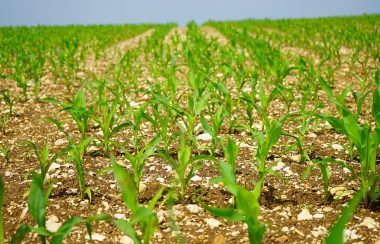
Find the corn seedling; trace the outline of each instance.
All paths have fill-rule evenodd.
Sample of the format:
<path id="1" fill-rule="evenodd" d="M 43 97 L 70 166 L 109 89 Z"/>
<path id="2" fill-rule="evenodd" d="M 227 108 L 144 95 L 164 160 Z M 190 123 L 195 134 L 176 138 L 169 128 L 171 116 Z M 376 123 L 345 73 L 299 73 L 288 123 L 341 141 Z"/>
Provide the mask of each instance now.
<path id="1" fill-rule="evenodd" d="M 138 188 L 130 174 L 117 164 L 114 157 L 111 157 L 113 173 L 115 177 L 117 183 L 121 191 L 123 201 L 130 211 L 131 211 L 132 215 L 128 221 L 120 219 L 115 221 L 117 228 L 126 234 L 136 243 L 149 243 L 155 231 L 158 227 L 158 220 L 156 215 L 153 211 L 153 207 L 154 207 L 161 196 L 164 189 L 159 190 L 152 199 L 146 207 L 138 202 Z M 133 226 L 137 224 L 138 225 L 142 234 L 140 236 Z"/>
<path id="2" fill-rule="evenodd" d="M 211 119 L 211 127 L 208 123 L 203 114 L 200 115 L 200 118 L 202 126 L 206 132 L 212 136 L 211 153 L 211 155 L 214 155 L 216 148 L 217 144 L 221 145 L 222 143 L 222 139 L 219 135 L 219 131 L 223 123 L 224 119 L 224 113 L 225 111 L 223 106 L 220 106 L 213 115 L 210 115 Z"/>
<path id="3" fill-rule="evenodd" d="M 34 143 L 33 142 L 28 140 L 29 141 L 25 141 L 25 142 L 34 152 L 38 160 L 41 172 L 41 177 L 44 183 L 47 174 L 51 165 L 56 162 L 56 160 L 66 153 L 69 149 L 70 148 L 66 147 L 55 154 L 49 159 L 49 144 L 47 143 L 43 145 L 42 150 L 40 150 L 39 146 Z"/>
<path id="4" fill-rule="evenodd" d="M 9 162 L 11 157 L 11 147 L 8 145 L 0 145 L 0 150 L 1 156 L 3 156 L 7 162 Z"/>
<path id="5" fill-rule="evenodd" d="M 69 144 L 63 151 L 68 153 L 68 157 L 65 160 L 69 162 L 73 162 L 76 169 L 76 175 L 79 187 L 80 193 L 80 198 L 83 199 L 87 195 L 90 201 L 92 201 L 92 195 L 91 190 L 86 184 L 85 177 L 85 173 L 83 163 L 83 156 L 88 146 L 94 138 L 91 137 L 80 140 L 78 143 L 75 143 L 68 133 L 64 129 L 59 121 L 51 117 L 47 118 L 58 127 L 58 129 L 65 134 Z"/>
<path id="6" fill-rule="evenodd" d="M 329 200 L 330 194 L 329 189 L 330 169 L 328 165 L 331 164 L 337 164 L 343 167 L 348 169 L 353 174 L 355 173 L 352 167 L 348 165 L 342 161 L 331 158 L 325 158 L 323 159 L 312 159 L 313 164 L 307 168 L 302 177 L 303 180 L 307 177 L 316 166 L 318 167 L 321 173 L 322 178 L 323 182 L 324 198 L 325 205 Z"/>
<path id="7" fill-rule="evenodd" d="M 16 231 L 11 240 L 11 244 L 16 244 L 21 243 L 28 233 L 34 233 L 38 235 L 43 243 L 47 243 L 48 238 L 50 238 L 50 243 L 58 244 L 62 242 L 70 233 L 75 225 L 81 223 L 85 223 L 90 236 L 92 236 L 91 222 L 98 221 L 107 220 L 111 218 L 107 215 L 96 215 L 84 220 L 78 217 L 72 217 L 61 225 L 56 232 L 50 232 L 46 227 L 46 209 L 50 192 L 44 192 L 43 184 L 43 180 L 41 176 L 34 174 L 33 179 L 28 200 L 28 209 L 38 227 L 34 227 L 27 224 L 21 225 Z"/>
<path id="8" fill-rule="evenodd" d="M 180 189 L 178 198 L 182 200 L 190 181 L 197 171 L 201 168 L 203 164 L 202 160 L 214 160 L 214 158 L 206 155 L 200 155 L 192 156 L 192 148 L 189 144 L 189 140 L 187 137 L 186 133 L 182 131 L 180 135 L 178 150 L 177 160 L 171 156 L 167 154 L 163 153 L 157 153 L 156 155 L 161 157 L 167 161 L 171 166 L 174 170 L 176 174 L 176 178 L 175 181 L 179 182 Z"/>
<path id="9" fill-rule="evenodd" d="M 15 100 L 16 102 L 16 97 L 12 97 L 11 91 L 9 90 L 4 90 L 2 91 L 1 92 L 1 93 L 3 97 L 3 99 L 8 108 L 8 113 L 9 117 L 12 117 L 13 115 L 13 107 Z"/>
<path id="10" fill-rule="evenodd" d="M 134 179 L 134 183 L 136 187 L 139 187 L 141 178 L 142 176 L 144 167 L 147 159 L 153 155 L 158 144 L 160 143 L 161 139 L 159 135 L 158 135 L 152 139 L 147 145 L 140 150 L 139 149 L 135 155 L 131 154 L 125 150 L 125 156 L 129 161 L 132 167 L 133 171 Z"/>
<path id="11" fill-rule="evenodd" d="M 250 243 L 254 244 L 258 244 L 262 241 L 265 231 L 265 226 L 260 222 L 258 218 L 260 209 L 259 199 L 263 182 L 261 181 L 257 182 L 255 187 L 253 191 L 249 191 L 244 188 L 236 183 L 236 177 L 234 173 L 233 166 L 227 163 L 221 162 L 220 165 L 220 169 L 224 185 L 229 192 L 235 197 L 236 201 L 236 208 L 216 208 L 208 206 L 198 200 L 201 206 L 217 217 L 224 218 L 231 221 L 240 221 L 245 223 L 248 227 L 248 234 Z"/>
<path id="12" fill-rule="evenodd" d="M 346 106 L 340 103 L 336 106 L 342 110 L 342 118 L 337 118 L 333 116 L 323 114 L 319 116 L 327 121 L 328 121 L 333 128 L 338 132 L 344 134 L 347 138 L 358 151 L 361 167 L 361 171 L 359 177 L 363 194 L 362 198 L 366 206 L 371 206 L 380 196 L 380 186 L 379 182 L 380 176 L 376 169 L 376 158 L 380 143 L 380 75 L 380 71 L 377 71 L 375 77 L 375 83 L 376 87 L 373 92 L 372 105 L 372 115 L 376 125 L 373 129 L 367 124 L 362 125 L 358 123 L 358 114 L 354 115 Z"/>
<path id="13" fill-rule="evenodd" d="M 46 101 L 54 103 L 59 105 L 62 107 L 61 111 L 65 111 L 65 112 L 69 113 L 76 123 L 80 132 L 82 136 L 82 140 L 86 138 L 86 134 L 88 122 L 89 117 L 91 116 L 93 112 L 93 107 L 87 108 L 86 103 L 86 99 L 85 94 L 83 89 L 79 89 L 75 96 L 73 100 L 71 100 L 67 103 L 63 103 L 55 99 L 51 98 L 46 99 Z"/>
<path id="14" fill-rule="evenodd" d="M 363 189 L 359 191 L 349 203 L 348 206 L 343 209 L 342 213 L 337 221 L 331 229 L 329 234 L 326 240 L 326 244 L 341 244 L 345 243 L 344 238 L 344 229 L 345 225 L 349 222 L 356 209 L 359 205 L 362 200 L 362 198 L 364 194 Z"/>
<path id="15" fill-rule="evenodd" d="M 97 123 L 98 123 L 102 131 L 103 137 L 103 141 L 102 143 L 104 147 L 104 152 L 107 154 L 109 150 L 111 139 L 115 134 L 121 131 L 132 124 L 128 122 L 116 125 L 118 119 L 116 115 L 116 111 L 118 106 L 120 102 L 118 87 L 115 88 L 116 92 L 113 92 L 114 98 L 113 100 L 109 100 L 106 95 L 106 82 L 99 82 L 98 89 L 98 98 L 94 110 L 99 112 L 99 115 L 90 114 L 91 118 Z"/>

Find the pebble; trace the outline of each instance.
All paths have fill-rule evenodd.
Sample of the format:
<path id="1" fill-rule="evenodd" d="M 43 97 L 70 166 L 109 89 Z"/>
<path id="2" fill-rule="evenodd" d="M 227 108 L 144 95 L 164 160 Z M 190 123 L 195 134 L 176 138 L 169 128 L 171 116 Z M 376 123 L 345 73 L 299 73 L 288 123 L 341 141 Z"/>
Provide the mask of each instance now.
<path id="1" fill-rule="evenodd" d="M 92 240 L 95 241 L 104 241 L 106 238 L 107 237 L 103 235 L 98 233 L 92 233 Z M 86 240 L 90 240 L 91 239 L 89 235 L 86 235 L 85 238 Z"/>
<path id="2" fill-rule="evenodd" d="M 59 146 L 63 145 L 67 143 L 67 141 L 63 139 L 59 139 L 57 140 L 56 140 L 54 144 L 55 146 Z"/>
<path id="3" fill-rule="evenodd" d="M 379 223 L 374 220 L 373 218 L 369 217 L 365 217 L 362 223 L 360 223 L 360 226 L 364 226 L 368 228 L 368 229 L 372 229 L 377 228 L 379 227 Z"/>
<path id="4" fill-rule="evenodd" d="M 198 176 L 199 175 L 194 175 L 191 179 L 191 181 L 197 182 L 198 181 L 202 181 L 202 177 Z"/>
<path id="5" fill-rule="evenodd" d="M 341 151 L 345 149 L 344 148 L 342 145 L 338 144 L 332 144 L 331 147 L 335 150 Z"/>
<path id="6" fill-rule="evenodd" d="M 319 226 L 315 228 L 311 231 L 311 234 L 314 235 L 312 236 L 316 238 L 322 235 L 328 234 L 326 233 L 328 232 L 327 229 L 323 226 Z"/>
<path id="7" fill-rule="evenodd" d="M 49 216 L 47 221 L 46 222 L 46 229 L 51 232 L 55 232 L 59 229 L 62 224 L 61 222 L 60 224 L 58 217 L 57 217 L 53 215 L 54 216 Z"/>
<path id="8" fill-rule="evenodd" d="M 146 191 L 147 187 L 147 185 L 141 182 L 140 181 L 139 188 L 139 193 L 142 193 Z"/>
<path id="9" fill-rule="evenodd" d="M 198 140 L 206 141 L 210 141 L 212 138 L 212 136 L 211 135 L 207 133 L 204 133 L 199 135 L 195 138 Z"/>
<path id="10" fill-rule="evenodd" d="M 215 219 L 211 218 L 206 218 L 205 221 L 209 226 L 212 230 L 213 229 L 221 225 L 221 222 Z"/>
<path id="11" fill-rule="evenodd" d="M 59 169 L 61 167 L 60 164 L 54 163 L 53 162 L 50 166 L 49 171 Z"/>
<path id="12" fill-rule="evenodd" d="M 286 227 L 282 227 L 281 230 L 282 232 L 287 233 L 288 233 L 290 229 L 288 228 L 290 227 L 284 226 Z"/>
<path id="13" fill-rule="evenodd" d="M 289 239 L 289 237 L 285 235 L 284 235 L 280 237 L 279 236 L 276 240 L 278 241 L 276 242 L 283 243 L 284 243 L 288 241 Z"/>
<path id="14" fill-rule="evenodd" d="M 281 162 L 278 162 L 276 166 L 272 167 L 272 170 L 276 171 L 280 170 L 285 167 L 285 164 L 284 163 L 280 161 Z"/>
<path id="15" fill-rule="evenodd" d="M 158 223 L 160 223 L 164 222 L 166 216 L 166 212 L 163 210 L 159 210 L 156 215 L 157 215 L 158 221 Z"/>
<path id="16" fill-rule="evenodd" d="M 314 218 L 319 219 L 326 217 L 323 215 L 325 214 L 319 213 L 317 213 L 313 215 Z"/>
<path id="17" fill-rule="evenodd" d="M 127 218 L 125 214 L 117 213 L 115 214 L 114 215 L 114 216 L 116 219 L 120 219 L 127 220 Z"/>
<path id="18" fill-rule="evenodd" d="M 134 241 L 128 236 L 122 236 L 120 239 L 120 244 L 134 244 Z"/>
<path id="19" fill-rule="evenodd" d="M 359 239 L 360 237 L 361 236 L 357 234 L 356 230 L 344 229 L 344 239 L 345 241 L 350 240 Z"/>
<path id="20" fill-rule="evenodd" d="M 310 213 L 308 209 L 304 209 L 298 214 L 297 219 L 298 221 L 309 220 L 313 219 L 313 217 Z"/>
<path id="21" fill-rule="evenodd" d="M 299 154 L 295 155 L 290 156 L 290 159 L 293 161 L 298 163 L 301 162 L 301 155 Z"/>
<path id="22" fill-rule="evenodd" d="M 186 206 L 186 208 L 189 212 L 193 214 L 197 214 L 203 211 L 204 210 L 200 207 L 194 204 L 190 204 Z"/>
<path id="23" fill-rule="evenodd" d="M 328 207 L 324 207 L 322 210 L 325 212 L 329 212 L 333 211 L 333 208 L 326 206 Z"/>

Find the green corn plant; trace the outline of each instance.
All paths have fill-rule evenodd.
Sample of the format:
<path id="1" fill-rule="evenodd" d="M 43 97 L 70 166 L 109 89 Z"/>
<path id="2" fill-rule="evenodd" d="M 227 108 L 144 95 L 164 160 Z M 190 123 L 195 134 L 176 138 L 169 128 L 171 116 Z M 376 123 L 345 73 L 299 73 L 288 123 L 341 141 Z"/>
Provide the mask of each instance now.
<path id="1" fill-rule="evenodd" d="M 0 115 L 0 130 L 4 135 L 6 127 L 10 119 L 9 115 Z"/>
<path id="2" fill-rule="evenodd" d="M 253 131 L 252 134 L 255 138 L 257 142 L 258 147 L 255 156 L 257 163 L 257 168 L 260 180 L 263 181 L 268 173 L 275 174 L 270 167 L 267 167 L 266 162 L 269 152 L 273 147 L 279 140 L 282 133 L 282 126 L 285 121 L 291 114 L 284 115 L 279 121 L 274 119 L 270 121 L 269 127 L 265 127 L 265 133 L 257 131 Z"/>
<path id="3" fill-rule="evenodd" d="M 345 225 L 349 222 L 353 215 L 356 209 L 359 205 L 362 200 L 362 198 L 364 194 L 364 190 L 362 189 L 361 189 L 343 210 L 342 213 L 337 221 L 330 230 L 328 237 L 326 239 L 325 243 L 328 244 L 341 244 L 345 243 L 344 238 L 344 231 Z"/>
<path id="4" fill-rule="evenodd" d="M 264 88 L 262 84 L 258 85 L 257 84 L 257 78 L 251 80 L 251 94 L 243 92 L 243 96 L 241 99 L 248 103 L 249 103 L 248 109 L 252 108 L 251 107 L 255 108 L 261 117 L 263 122 L 263 126 L 269 128 L 270 126 L 270 120 L 268 117 L 268 109 L 270 104 L 273 100 L 279 96 L 280 92 L 280 90 L 278 86 L 274 86 L 276 87 L 271 91 L 269 95 L 266 95 Z M 258 91 L 259 102 L 260 100 L 260 105 L 258 105 L 256 95 Z M 256 87 L 259 86 L 258 88 Z"/>
<path id="5" fill-rule="evenodd" d="M 92 142 L 93 138 L 91 137 L 80 140 L 78 143 L 75 143 L 71 136 L 66 132 L 59 121 L 49 116 L 48 120 L 55 124 L 59 130 L 65 134 L 69 144 L 63 151 L 68 153 L 68 157 L 65 160 L 69 162 L 73 162 L 76 169 L 76 175 L 79 187 L 80 193 L 80 199 L 84 199 L 85 195 L 87 195 L 91 203 L 92 197 L 91 189 L 86 184 L 85 177 L 85 173 L 83 163 L 83 156 L 89 144 Z"/>
<path id="6" fill-rule="evenodd" d="M 380 143 L 380 72 L 378 69 L 375 75 L 375 90 L 373 91 L 372 106 L 372 115 L 376 125 L 373 129 L 367 124 L 360 125 L 358 122 L 358 114 L 352 114 L 345 104 L 339 104 L 339 106 L 342 110 L 342 118 L 337 118 L 333 116 L 324 114 L 320 114 L 319 117 L 328 121 L 333 128 L 339 133 L 344 134 L 347 138 L 358 151 L 361 167 L 361 171 L 359 177 L 363 194 L 362 199 L 367 207 L 371 206 L 380 196 L 380 183 L 379 185 L 380 176 L 378 172 L 376 172 L 376 158 Z"/>
<path id="7" fill-rule="evenodd" d="M 203 160 L 214 160 L 214 158 L 209 156 L 200 154 L 200 155 L 192 156 L 192 148 L 189 144 L 189 140 L 185 132 L 181 131 L 178 149 L 177 160 L 168 154 L 162 153 L 155 154 L 166 160 L 172 167 L 176 173 L 176 177 L 175 181 L 179 182 L 180 189 L 178 198 L 182 200 L 191 179 L 195 174 L 203 165 Z"/>
<path id="8" fill-rule="evenodd" d="M 195 124 L 196 120 L 204 108 L 206 108 L 209 95 L 209 93 L 204 93 L 204 89 L 199 89 L 201 90 L 194 91 L 193 94 L 189 95 L 188 98 L 188 108 L 184 113 L 185 118 L 186 116 L 187 122 L 186 124 L 188 136 L 191 141 L 194 141 L 194 132 Z"/>
<path id="9" fill-rule="evenodd" d="M 46 176 L 48 172 L 51 165 L 59 158 L 63 155 L 68 152 L 69 148 L 70 147 L 66 147 L 61 150 L 58 153 L 54 154 L 49 160 L 49 144 L 47 143 L 43 145 L 42 150 L 40 150 L 39 146 L 31 141 L 27 140 L 25 143 L 27 145 L 33 150 L 38 160 L 41 172 L 40 174 L 44 183 Z"/>
<path id="10" fill-rule="evenodd" d="M 29 196 L 28 199 L 28 210 L 32 216 L 38 227 L 33 227 L 26 224 L 21 225 L 16 231 L 11 240 L 11 244 L 16 244 L 21 243 L 28 233 L 33 233 L 37 234 L 40 238 L 42 243 L 47 243 L 50 237 L 50 243 L 55 244 L 63 243 L 62 242 L 70 233 L 75 225 L 81 223 L 85 223 L 90 236 L 92 235 L 91 222 L 96 221 L 109 220 L 111 216 L 102 214 L 93 216 L 88 218 L 84 220 L 78 217 L 72 217 L 68 220 L 63 223 L 56 232 L 51 232 L 46 229 L 46 210 L 50 193 L 50 191 L 44 192 L 43 181 L 42 177 L 40 175 L 34 174 Z"/>
<path id="11" fill-rule="evenodd" d="M 8 111 L 9 117 L 11 117 L 13 116 L 13 107 L 15 100 L 16 102 L 16 97 L 12 97 L 11 91 L 7 89 L 2 91 L 1 92 L 1 93 L 3 97 L 3 99 L 5 103 L 8 107 L 9 113 Z"/>
<path id="12" fill-rule="evenodd" d="M 212 136 L 211 153 L 211 155 L 214 155 L 216 148 L 217 144 L 221 145 L 222 143 L 222 139 L 220 135 L 219 137 L 219 132 L 224 120 L 224 113 L 225 111 L 223 106 L 221 106 L 216 110 L 215 114 L 210 114 L 212 125 L 210 126 L 202 113 L 200 116 L 200 118 L 202 126 L 206 132 Z"/>
<path id="13" fill-rule="evenodd" d="M 35 99 L 37 99 L 39 98 L 40 86 L 40 79 L 43 75 L 45 62 L 45 59 L 41 56 L 35 57 L 37 56 L 33 55 L 31 57 L 31 62 L 32 74 L 34 86 L 33 92 L 34 90 Z"/>
<path id="14" fill-rule="evenodd" d="M 5 244 L 4 234 L 3 217 L 3 207 L 4 203 L 5 187 L 2 177 L 0 175 L 0 244 Z"/>
<path id="15" fill-rule="evenodd" d="M 235 124 L 236 124 L 234 116 L 234 111 L 236 107 L 240 106 L 237 104 L 239 100 L 237 100 L 233 98 L 231 93 L 224 84 L 220 83 L 213 82 L 212 84 L 218 92 L 220 97 L 220 102 L 224 108 L 224 112 L 229 128 L 229 133 L 233 133 L 234 132 Z"/>
<path id="16" fill-rule="evenodd" d="M 224 185 L 229 192 L 235 197 L 236 201 L 236 208 L 217 208 L 208 206 L 200 201 L 197 200 L 200 205 L 208 211 L 217 217 L 224 218 L 231 221 L 236 221 L 243 222 L 247 224 L 250 243 L 255 244 L 260 244 L 264 236 L 265 230 L 265 226 L 258 220 L 260 209 L 259 199 L 262 187 L 263 182 L 261 181 L 257 182 L 253 191 L 249 191 L 236 183 L 236 177 L 234 173 L 233 166 L 227 163 L 221 162 L 220 165 L 220 169 Z"/>
<path id="17" fill-rule="evenodd" d="M 163 145 L 163 149 L 165 153 L 169 153 L 169 147 L 172 141 L 180 134 L 174 133 L 171 135 L 169 135 L 170 131 L 170 125 L 174 124 L 178 115 L 178 113 L 176 109 L 169 105 L 168 101 L 163 97 L 161 95 L 155 94 L 155 99 L 152 101 L 153 115 L 155 119 L 152 123 L 156 130 L 160 135 L 162 139 Z"/>
<path id="18" fill-rule="evenodd" d="M 131 112 L 133 119 L 133 120 L 130 124 L 133 130 L 133 143 L 134 153 L 137 154 L 137 153 L 141 139 L 140 132 L 141 132 L 140 128 L 144 120 L 145 119 L 150 122 L 154 124 L 155 123 L 153 119 L 147 114 L 146 115 L 145 111 L 150 103 L 145 103 L 145 104 Z"/>
<path id="19" fill-rule="evenodd" d="M 86 133 L 88 125 L 88 121 L 89 117 L 93 114 L 93 107 L 87 108 L 86 103 L 86 99 L 85 94 L 83 89 L 82 88 L 78 90 L 78 91 L 73 99 L 66 103 L 63 103 L 53 98 L 47 98 L 46 101 L 59 105 L 63 108 L 59 111 L 64 111 L 68 113 L 69 113 L 76 123 L 80 132 L 82 136 L 82 140 L 86 138 Z"/>
<path id="20" fill-rule="evenodd" d="M 19 57 L 16 58 L 15 67 L 15 71 L 14 79 L 16 80 L 17 84 L 18 87 L 22 89 L 23 98 L 26 100 L 27 98 L 27 93 L 28 87 L 27 80 L 24 73 L 24 66 L 25 64 L 23 58 Z M 22 53 L 21 55 L 23 55 Z"/>
<path id="21" fill-rule="evenodd" d="M 128 221 L 120 219 L 114 221 L 117 228 L 129 236 L 136 243 L 150 243 L 150 241 L 153 236 L 155 231 L 158 227 L 158 220 L 156 215 L 153 211 L 153 209 L 163 192 L 163 189 L 159 190 L 152 199 L 146 207 L 138 202 L 138 191 L 134 181 L 130 174 L 117 164 L 114 157 L 112 155 L 111 159 L 112 163 L 112 168 L 114 176 L 119 187 L 121 191 L 123 201 L 130 211 L 131 211 L 132 215 Z M 138 225 L 142 234 L 140 236 L 137 232 L 133 226 Z"/>
<path id="22" fill-rule="evenodd" d="M 326 205 L 329 200 L 330 194 L 329 190 L 330 170 L 328 165 L 331 164 L 337 164 L 343 167 L 348 169 L 353 174 L 355 174 L 354 170 L 352 167 L 341 161 L 328 157 L 329 158 L 319 159 L 312 159 L 313 164 L 308 167 L 305 171 L 302 177 L 303 181 L 311 172 L 315 167 L 318 167 L 321 173 L 322 178 L 323 182 L 324 198 L 324 202 Z"/>
<path id="23" fill-rule="evenodd" d="M 6 161 L 9 162 L 11 157 L 11 149 L 10 145 L 0 145 L 0 151 L 1 155 L 5 158 Z"/>
<path id="24" fill-rule="evenodd" d="M 129 161 L 131 164 L 133 170 L 134 180 L 134 184 L 138 187 L 139 187 L 141 178 L 142 178 L 143 170 L 147 159 L 152 156 L 154 155 L 155 149 L 158 145 L 160 143 L 161 139 L 159 135 L 158 135 L 152 139 L 147 145 L 140 150 L 134 155 L 130 154 L 128 151 L 124 150 L 125 152 L 125 156 Z"/>
<path id="25" fill-rule="evenodd" d="M 68 153 L 69 157 L 65 160 L 70 161 L 74 163 L 76 170 L 76 174 L 79 186 L 80 194 L 81 199 L 83 199 L 85 195 L 87 195 L 91 203 L 92 199 L 92 195 L 90 187 L 87 186 L 85 179 L 85 173 L 83 163 L 83 156 L 86 149 L 93 139 L 91 137 L 82 140 L 77 144 L 74 143 L 72 139 L 69 139 L 69 146 Z"/>
<path id="26" fill-rule="evenodd" d="M 104 145 L 104 152 L 107 154 L 109 150 L 111 139 L 115 134 L 121 131 L 126 127 L 131 126 L 131 122 L 127 122 L 117 125 L 116 125 L 118 119 L 116 115 L 116 111 L 118 106 L 120 102 L 119 89 L 120 88 L 116 87 L 113 93 L 114 97 L 113 101 L 108 99 L 106 93 L 106 82 L 99 82 L 98 91 L 98 96 L 94 110 L 99 112 L 100 116 L 98 116 L 94 113 L 95 114 L 90 114 L 91 118 L 97 123 L 98 123 L 102 131 L 103 135 L 103 140 L 102 144 Z"/>

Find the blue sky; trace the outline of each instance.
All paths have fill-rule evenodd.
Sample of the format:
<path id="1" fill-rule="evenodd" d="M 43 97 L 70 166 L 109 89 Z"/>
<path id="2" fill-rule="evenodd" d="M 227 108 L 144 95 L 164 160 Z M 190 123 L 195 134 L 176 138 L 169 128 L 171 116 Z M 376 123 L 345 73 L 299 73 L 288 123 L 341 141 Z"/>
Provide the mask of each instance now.
<path id="1" fill-rule="evenodd" d="M 0 0 L 0 26 L 17 25 L 57 25 L 80 24 L 113 24 L 157 22 L 161 23 L 174 22 L 184 25 L 191 20 L 195 20 L 199 23 L 212 19 L 217 20 L 232 20 L 246 18 L 271 18 L 275 19 L 284 18 L 316 17 L 346 15 L 354 15 L 380 13 L 380 0 L 260 0 L 163 0 L 138 0 L 134 1 L 126 0 Z"/>

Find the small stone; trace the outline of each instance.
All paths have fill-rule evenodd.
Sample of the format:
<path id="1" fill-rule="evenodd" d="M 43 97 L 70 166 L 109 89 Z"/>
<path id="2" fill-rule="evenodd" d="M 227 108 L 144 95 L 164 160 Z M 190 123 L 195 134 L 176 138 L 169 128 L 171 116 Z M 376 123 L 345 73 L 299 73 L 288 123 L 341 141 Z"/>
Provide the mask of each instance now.
<path id="1" fill-rule="evenodd" d="M 300 213 L 297 218 L 298 221 L 310 220 L 314 218 L 313 217 L 310 213 L 308 209 L 303 209 Z"/>
<path id="2" fill-rule="evenodd" d="M 215 219 L 211 218 L 206 218 L 205 221 L 209 226 L 212 230 L 213 229 L 221 225 L 221 222 Z"/>
<path id="3" fill-rule="evenodd" d="M 284 163 L 280 161 L 281 162 L 278 162 L 276 166 L 272 167 L 272 170 L 276 171 L 280 170 L 285 167 L 285 164 Z"/>
<path id="4" fill-rule="evenodd" d="M 281 230 L 282 232 L 287 233 L 289 232 L 289 227 L 285 227 L 287 226 L 281 228 Z"/>
<path id="5" fill-rule="evenodd" d="M 324 207 L 322 210 L 325 212 L 329 212 L 333 211 L 333 208 L 326 206 L 328 207 Z"/>
<path id="6" fill-rule="evenodd" d="M 140 104 L 134 101 L 131 101 L 130 103 L 130 107 L 135 108 L 139 108 L 140 106 Z"/>
<path id="7" fill-rule="evenodd" d="M 316 238 L 322 235 L 328 234 L 326 233 L 328 232 L 326 228 L 322 226 L 319 226 L 315 228 L 311 231 L 311 234 L 314 235 L 312 236 Z"/>
<path id="8" fill-rule="evenodd" d="M 98 148 L 96 146 L 92 145 L 93 146 L 90 146 L 87 150 L 88 153 L 92 153 L 98 151 Z"/>
<path id="9" fill-rule="evenodd" d="M 373 218 L 369 217 L 365 217 L 362 223 L 360 223 L 360 226 L 364 226 L 368 228 L 368 229 L 372 229 L 377 228 L 379 227 L 379 223 L 374 220 Z"/>
<path id="10" fill-rule="evenodd" d="M 120 219 L 127 220 L 127 218 L 125 214 L 117 213 L 115 214 L 114 215 L 114 216 L 116 219 Z"/>
<path id="11" fill-rule="evenodd" d="M 140 181 L 139 188 L 139 193 L 141 193 L 145 192 L 147 188 L 146 184 L 145 184 L 141 182 Z"/>
<path id="12" fill-rule="evenodd" d="M 340 151 L 344 150 L 344 147 L 342 145 L 338 144 L 332 144 L 331 147 L 335 150 Z"/>
<path id="13" fill-rule="evenodd" d="M 8 171 L 7 171 L 3 174 L 7 177 L 8 177 L 12 175 L 12 173 Z"/>
<path id="14" fill-rule="evenodd" d="M 120 239 L 120 244 L 134 244 L 134 241 L 128 236 L 122 236 Z"/>
<path id="15" fill-rule="evenodd" d="M 288 241 L 289 239 L 289 237 L 285 235 L 282 236 L 277 238 L 276 237 L 277 242 L 282 243 L 284 243 Z"/>
<path id="16" fill-rule="evenodd" d="M 206 141 L 210 141 L 212 138 L 212 136 L 211 135 L 207 133 L 204 133 L 199 135 L 195 138 L 198 140 Z"/>
<path id="17" fill-rule="evenodd" d="M 60 168 L 61 167 L 60 164 L 54 163 L 53 162 L 50 166 L 49 171 L 52 171 Z"/>
<path id="18" fill-rule="evenodd" d="M 92 233 L 92 240 L 95 241 L 104 241 L 106 238 L 107 237 L 103 235 L 98 233 Z M 85 238 L 86 240 L 90 240 L 91 239 L 89 235 L 86 235 Z"/>
<path id="19" fill-rule="evenodd" d="M 223 244 L 227 243 L 225 237 L 221 235 L 219 235 L 214 239 L 213 244 Z"/>
<path id="20" fill-rule="evenodd" d="M 337 186 L 339 187 L 334 187 L 329 190 L 332 195 L 339 195 L 345 191 L 346 191 L 346 188 L 342 186 Z"/>
<path id="21" fill-rule="evenodd" d="M 290 156 L 290 159 L 293 161 L 298 163 L 301 162 L 301 155 L 299 154 L 295 155 Z"/>
<path id="22" fill-rule="evenodd" d="M 47 221 L 46 222 L 46 229 L 51 232 L 55 232 L 59 229 L 62 224 L 61 222 L 60 224 L 58 217 L 57 217 L 53 215 L 54 216 L 49 216 Z"/>
<path id="23" fill-rule="evenodd" d="M 159 210 L 157 213 L 158 224 L 159 223 L 165 222 L 164 221 L 166 216 L 166 212 L 163 210 Z"/>
<path id="24" fill-rule="evenodd" d="M 67 141 L 63 139 L 59 139 L 57 140 L 56 140 L 54 144 L 55 146 L 59 146 L 63 145 L 67 143 Z"/>
<path id="25" fill-rule="evenodd" d="M 202 177 L 198 176 L 199 175 L 194 175 L 191 179 L 191 181 L 198 182 L 198 181 L 202 181 Z"/>
<path id="26" fill-rule="evenodd" d="M 197 214 L 203 211 L 204 210 L 200 207 L 194 204 L 190 204 L 186 206 L 186 208 L 189 212 L 193 214 Z"/>
<path id="27" fill-rule="evenodd" d="M 164 170 L 167 172 L 171 172 L 172 171 L 172 167 L 169 165 L 168 165 L 164 167 Z"/>
<path id="28" fill-rule="evenodd" d="M 344 229 L 344 241 L 351 240 L 359 239 L 360 237 L 361 236 L 357 234 L 356 230 Z"/>
<path id="29" fill-rule="evenodd" d="M 313 215 L 314 218 L 319 219 L 326 217 L 323 215 L 325 214 L 319 213 L 317 213 Z"/>

